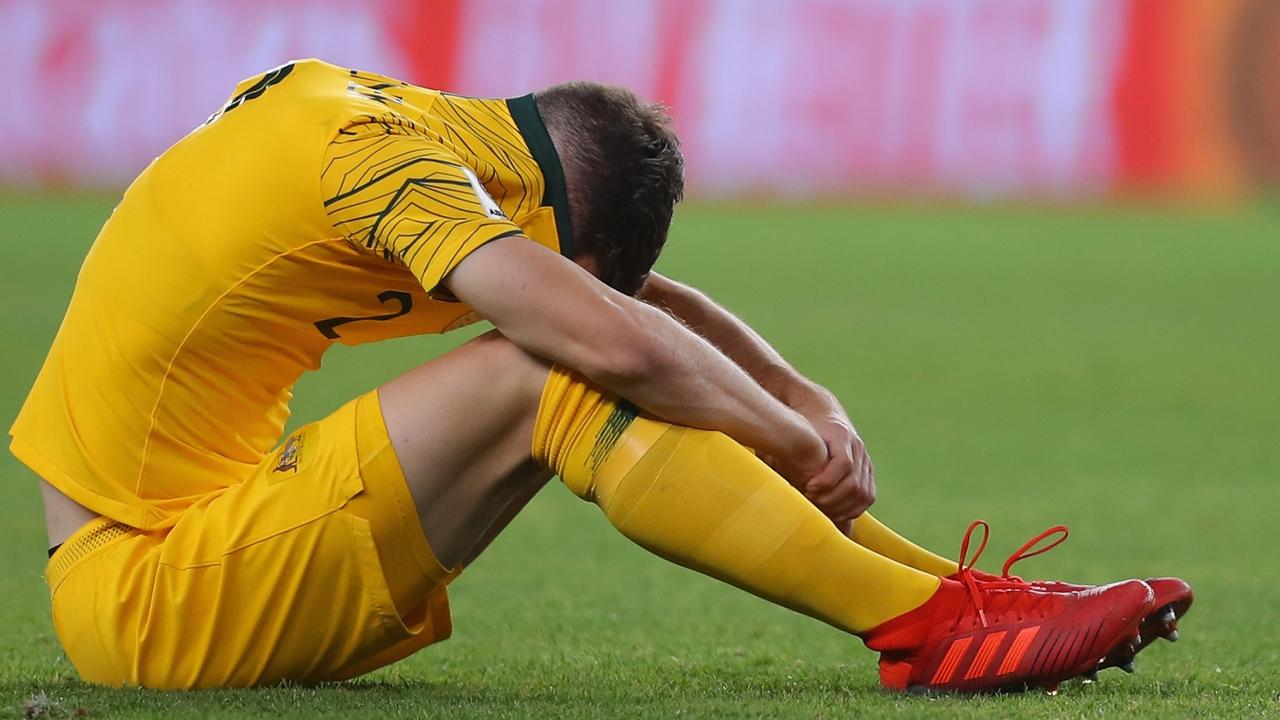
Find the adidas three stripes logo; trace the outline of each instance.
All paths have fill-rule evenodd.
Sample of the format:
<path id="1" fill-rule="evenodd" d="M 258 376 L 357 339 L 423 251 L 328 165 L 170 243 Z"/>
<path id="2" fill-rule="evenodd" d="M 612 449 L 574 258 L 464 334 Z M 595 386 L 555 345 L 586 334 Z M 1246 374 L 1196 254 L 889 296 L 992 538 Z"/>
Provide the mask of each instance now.
<path id="1" fill-rule="evenodd" d="M 966 666 L 961 678 L 970 680 L 984 676 L 992 666 L 1009 632 L 1001 630 L 987 635 Z M 948 648 L 941 662 L 930 680 L 930 685 L 942 685 L 950 682 L 957 673 L 975 638 L 971 636 L 955 639 Z M 996 670 L 996 675 L 1006 675 L 1016 671 L 1042 626 L 1037 625 L 1020 630 L 1013 638 Z"/>

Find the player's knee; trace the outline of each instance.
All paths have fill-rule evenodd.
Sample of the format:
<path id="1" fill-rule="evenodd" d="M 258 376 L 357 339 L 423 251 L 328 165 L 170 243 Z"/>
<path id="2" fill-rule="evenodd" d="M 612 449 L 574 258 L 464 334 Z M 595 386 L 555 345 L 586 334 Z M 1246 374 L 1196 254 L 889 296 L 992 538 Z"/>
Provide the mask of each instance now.
<path id="1" fill-rule="evenodd" d="M 533 355 L 524 350 L 494 329 L 485 333 L 468 342 L 464 348 L 467 365 L 485 377 L 486 394 L 492 397 L 504 397 L 514 404 L 529 405 L 535 409 L 551 367 L 548 361 Z"/>
<path id="2" fill-rule="evenodd" d="M 545 380 L 551 366 L 550 362 L 528 352 L 508 339 L 497 330 L 492 330 L 475 338 L 471 343 L 476 344 L 482 352 L 491 357 L 493 362 L 508 369 L 508 374 L 519 375 L 526 379 L 536 380 L 539 385 Z"/>

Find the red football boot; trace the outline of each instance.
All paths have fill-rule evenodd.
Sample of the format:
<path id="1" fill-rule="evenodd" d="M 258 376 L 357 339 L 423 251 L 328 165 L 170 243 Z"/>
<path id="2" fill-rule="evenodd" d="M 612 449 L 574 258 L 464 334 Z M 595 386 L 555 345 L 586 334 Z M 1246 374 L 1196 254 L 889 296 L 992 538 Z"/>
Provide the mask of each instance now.
<path id="1" fill-rule="evenodd" d="M 1084 674 L 1087 680 L 1095 679 L 1097 670 L 1118 667 L 1132 674 L 1134 656 L 1157 638 L 1162 637 L 1174 643 L 1178 638 L 1177 622 L 1185 615 L 1193 601 L 1193 590 L 1187 582 L 1176 577 L 1147 578 L 1146 583 L 1154 592 L 1153 610 L 1142 621 L 1136 641 L 1130 646 L 1118 646 L 1099 665 L 1094 672 Z M 1069 531 L 1065 525 L 1057 525 L 1047 529 L 1032 538 L 1009 556 L 1002 567 L 1001 575 L 998 576 L 972 569 L 974 577 L 980 582 L 1025 582 L 1033 588 L 1047 592 L 1079 592 L 1091 586 L 1066 582 L 1040 580 L 1026 581 L 1010 572 L 1017 562 L 1049 551 L 1067 539 Z M 1041 541 L 1056 535 L 1056 539 L 1042 547 L 1036 547 Z"/>
<path id="2" fill-rule="evenodd" d="M 1140 620 L 1149 613 L 1153 592 L 1141 581 L 1129 581 L 1072 592 L 1046 592 L 1019 581 L 979 582 L 965 563 L 971 534 L 983 522 L 972 523 L 962 542 L 959 580 L 944 579 L 937 593 L 922 606 L 886 622 L 865 634 L 866 646 L 880 652 L 880 683 L 888 689 L 916 691 L 979 692 L 1017 691 L 1040 686 L 1053 692 L 1061 681 L 1092 671 L 1113 649 L 1133 642 Z"/>

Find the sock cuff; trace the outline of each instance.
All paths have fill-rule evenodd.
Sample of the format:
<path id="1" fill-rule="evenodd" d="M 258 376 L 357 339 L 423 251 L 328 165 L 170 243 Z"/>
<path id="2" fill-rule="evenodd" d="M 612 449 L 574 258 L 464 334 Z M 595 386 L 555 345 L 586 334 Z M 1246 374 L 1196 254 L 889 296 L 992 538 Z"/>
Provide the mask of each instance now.
<path id="1" fill-rule="evenodd" d="M 545 384 L 534 426 L 532 457 L 555 472 L 569 489 L 584 500 L 595 501 L 595 481 L 604 470 L 622 474 L 639 460 L 671 426 L 658 420 L 642 417 L 637 406 L 593 384 L 574 371 L 562 366 L 553 366 Z"/>
<path id="2" fill-rule="evenodd" d="M 603 423 L 603 418 L 609 416 L 601 410 L 615 406 L 614 399 L 585 381 L 575 372 L 561 365 L 554 365 L 551 370 L 543 389 L 534 426 L 532 457 L 555 472 L 577 494 L 585 497 L 587 492 L 585 484 L 590 478 L 581 478 L 579 473 L 568 471 L 571 464 L 570 458 L 580 446 L 579 439 Z M 574 476 L 572 482 L 565 474 Z"/>

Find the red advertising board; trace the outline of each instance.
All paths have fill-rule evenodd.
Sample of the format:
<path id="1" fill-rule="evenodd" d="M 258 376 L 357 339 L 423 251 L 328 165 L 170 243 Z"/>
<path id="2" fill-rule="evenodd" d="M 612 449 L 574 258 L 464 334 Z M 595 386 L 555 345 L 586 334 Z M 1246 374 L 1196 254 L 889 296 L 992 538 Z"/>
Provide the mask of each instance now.
<path id="1" fill-rule="evenodd" d="M 700 194 L 1031 196 L 1089 197 L 1121 188 L 1195 187 L 1186 177 L 1211 177 L 1213 188 L 1240 185 L 1230 118 L 1204 109 L 1227 84 L 1216 76 L 1178 73 L 1230 45 L 1211 39 L 1232 31 L 1246 1 L 1222 2 L 1208 22 L 1192 0 L 627 0 L 314 1 L 205 0 L 161 4 L 139 0 L 0 0 L 0 61 L 10 70 L 6 108 L 0 119 L 0 183 L 120 184 L 207 116 L 241 79 L 295 57 L 314 56 L 465 94 L 507 97 L 573 78 L 619 83 L 672 106 L 688 155 L 691 189 Z"/>

